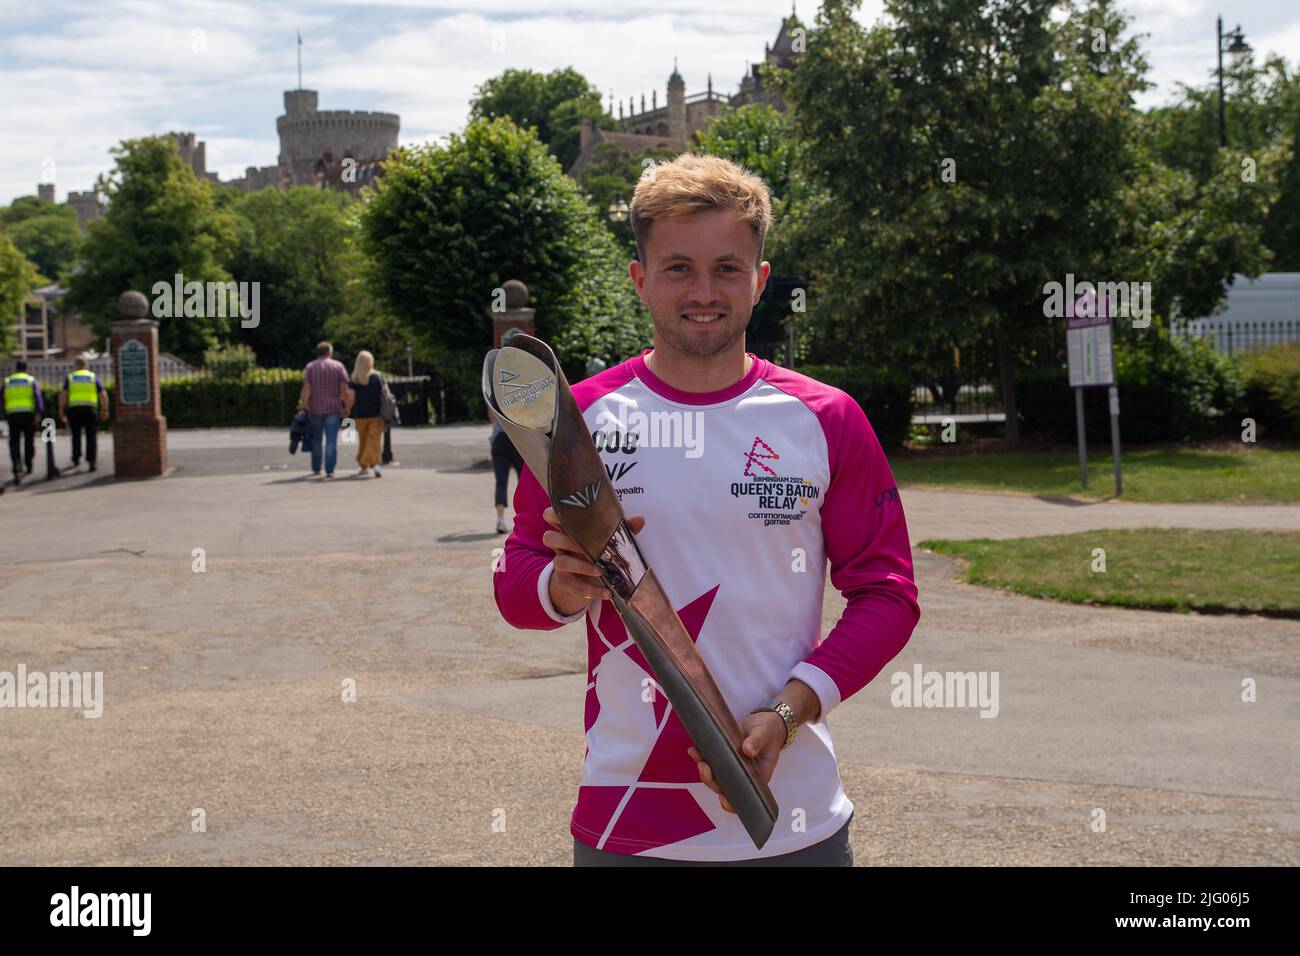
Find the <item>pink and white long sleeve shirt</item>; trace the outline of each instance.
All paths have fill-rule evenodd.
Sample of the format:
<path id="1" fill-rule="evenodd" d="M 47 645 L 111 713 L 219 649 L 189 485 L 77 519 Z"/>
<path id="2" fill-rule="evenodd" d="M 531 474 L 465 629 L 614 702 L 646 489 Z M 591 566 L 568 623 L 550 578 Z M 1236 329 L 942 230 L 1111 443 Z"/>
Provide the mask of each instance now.
<path id="1" fill-rule="evenodd" d="M 554 610 L 548 590 L 554 552 L 542 543 L 547 493 L 525 467 L 515 497 L 516 520 L 494 583 L 495 599 L 506 621 L 518 628 L 552 630 L 584 618 L 589 646 L 584 721 L 587 748 L 571 830 L 576 839 L 602 850 L 674 859 L 720 861 L 789 854 L 836 833 L 854 810 L 841 785 L 827 718 L 837 705 L 870 682 L 907 642 L 920 617 L 904 510 L 885 455 L 861 407 L 843 391 L 755 357 L 745 377 L 723 391 L 684 393 L 659 380 L 644 364 L 647 351 L 572 387 L 626 514 L 647 517 L 637 540 L 739 723 L 796 678 L 811 686 L 822 704 L 818 721 L 802 726 L 793 744 L 781 753 L 770 786 L 783 814 L 765 848 L 757 854 L 738 818 L 722 809 L 717 796 L 700 782 L 688 737 L 610 601 L 599 601 L 567 618 Z M 848 601 L 837 624 L 821 638 L 822 604 L 828 560 L 832 583 Z"/>

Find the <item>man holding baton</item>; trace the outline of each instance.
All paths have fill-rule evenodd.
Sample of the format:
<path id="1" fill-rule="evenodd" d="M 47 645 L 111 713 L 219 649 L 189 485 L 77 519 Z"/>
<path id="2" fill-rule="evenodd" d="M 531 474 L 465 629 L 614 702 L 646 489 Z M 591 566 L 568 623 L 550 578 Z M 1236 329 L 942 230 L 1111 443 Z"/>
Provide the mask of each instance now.
<path id="1" fill-rule="evenodd" d="M 842 790 L 827 720 L 830 710 L 871 681 L 907 642 L 920 616 L 904 513 L 888 464 L 863 410 L 846 393 L 745 352 L 745 330 L 771 270 L 761 251 L 772 213 L 763 181 L 723 158 L 687 154 L 648 170 L 635 191 L 630 211 L 638 252 L 628 271 L 654 323 L 654 348 L 577 384 L 572 391 L 638 542 L 746 736 L 741 751 L 755 760 L 782 812 L 768 842 L 756 850 L 630 638 L 592 563 L 562 530 L 541 483 L 525 468 L 515 495 L 516 522 L 493 585 L 503 618 L 518 628 L 550 630 L 585 617 L 590 654 L 584 719 L 588 752 L 571 825 L 576 865 L 853 865 L 847 825 L 855 809 Z M 821 640 L 822 600 L 828 559 L 832 583 L 848 600 L 837 625 Z"/>

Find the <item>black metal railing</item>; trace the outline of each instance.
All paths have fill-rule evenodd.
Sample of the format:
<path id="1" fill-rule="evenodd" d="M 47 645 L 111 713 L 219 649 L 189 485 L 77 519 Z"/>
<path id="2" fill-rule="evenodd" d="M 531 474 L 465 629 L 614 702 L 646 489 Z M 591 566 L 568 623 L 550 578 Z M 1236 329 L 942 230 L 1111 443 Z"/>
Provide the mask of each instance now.
<path id="1" fill-rule="evenodd" d="M 933 392 L 927 385 L 915 385 L 914 391 L 913 421 L 919 423 L 939 424 L 945 416 L 968 421 L 1000 421 L 1005 419 L 1001 389 L 998 383 L 981 382 L 962 385 L 951 399 L 943 402 L 937 401 Z"/>
<path id="2" fill-rule="evenodd" d="M 1231 355 L 1236 353 L 1300 340 L 1300 319 L 1246 320 L 1232 320 L 1211 317 L 1207 318 L 1181 321 L 1175 325 L 1175 334 L 1187 339 L 1200 338 L 1211 342 L 1217 350 Z"/>

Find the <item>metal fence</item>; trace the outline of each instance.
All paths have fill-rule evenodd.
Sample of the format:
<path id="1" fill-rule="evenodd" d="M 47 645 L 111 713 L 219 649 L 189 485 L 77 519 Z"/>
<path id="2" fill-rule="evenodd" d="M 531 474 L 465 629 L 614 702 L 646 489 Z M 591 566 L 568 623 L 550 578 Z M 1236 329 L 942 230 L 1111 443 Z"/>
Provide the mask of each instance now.
<path id="1" fill-rule="evenodd" d="M 27 359 L 27 371 L 44 386 L 62 387 L 67 375 L 74 369 L 74 361 L 70 359 Z M 159 379 L 166 379 L 198 375 L 198 370 L 168 352 L 159 355 Z M 95 373 L 103 381 L 114 377 L 114 362 L 110 356 L 104 355 L 86 362 L 87 368 Z M 16 359 L 7 358 L 0 361 L 0 378 L 15 372 Z"/>
<path id="2" fill-rule="evenodd" d="M 972 383 L 958 388 L 955 400 L 945 403 L 936 402 L 930 389 L 924 385 L 914 386 L 913 422 L 919 424 L 939 424 L 947 417 L 959 422 L 986 421 L 990 422 L 1005 421 L 1000 385 L 987 383 Z"/>
<path id="3" fill-rule="evenodd" d="M 432 420 L 443 421 L 438 392 L 428 375 L 415 376 L 389 376 L 385 380 L 398 405 L 400 421 L 403 426 L 428 425 Z"/>
<path id="4" fill-rule="evenodd" d="M 1198 338 L 1211 342 L 1217 351 L 1231 355 L 1237 353 L 1300 340 L 1300 319 L 1246 320 L 1231 320 L 1212 317 L 1182 321 L 1175 326 L 1175 333 L 1187 339 Z"/>

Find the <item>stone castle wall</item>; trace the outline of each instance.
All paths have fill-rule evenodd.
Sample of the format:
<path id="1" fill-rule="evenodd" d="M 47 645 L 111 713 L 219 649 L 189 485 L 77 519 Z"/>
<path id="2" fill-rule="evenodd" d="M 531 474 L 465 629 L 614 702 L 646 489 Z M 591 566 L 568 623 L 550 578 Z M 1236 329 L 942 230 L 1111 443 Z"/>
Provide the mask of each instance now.
<path id="1" fill-rule="evenodd" d="M 400 118 L 397 114 L 367 111 L 318 111 L 316 91 L 298 90 L 284 93 L 286 114 L 276 119 L 280 143 L 279 167 L 289 170 L 292 182 L 296 184 L 313 182 L 313 166 L 326 150 L 330 150 L 336 162 L 349 152 L 359 161 L 383 157 L 397 148 L 400 130 Z"/>

